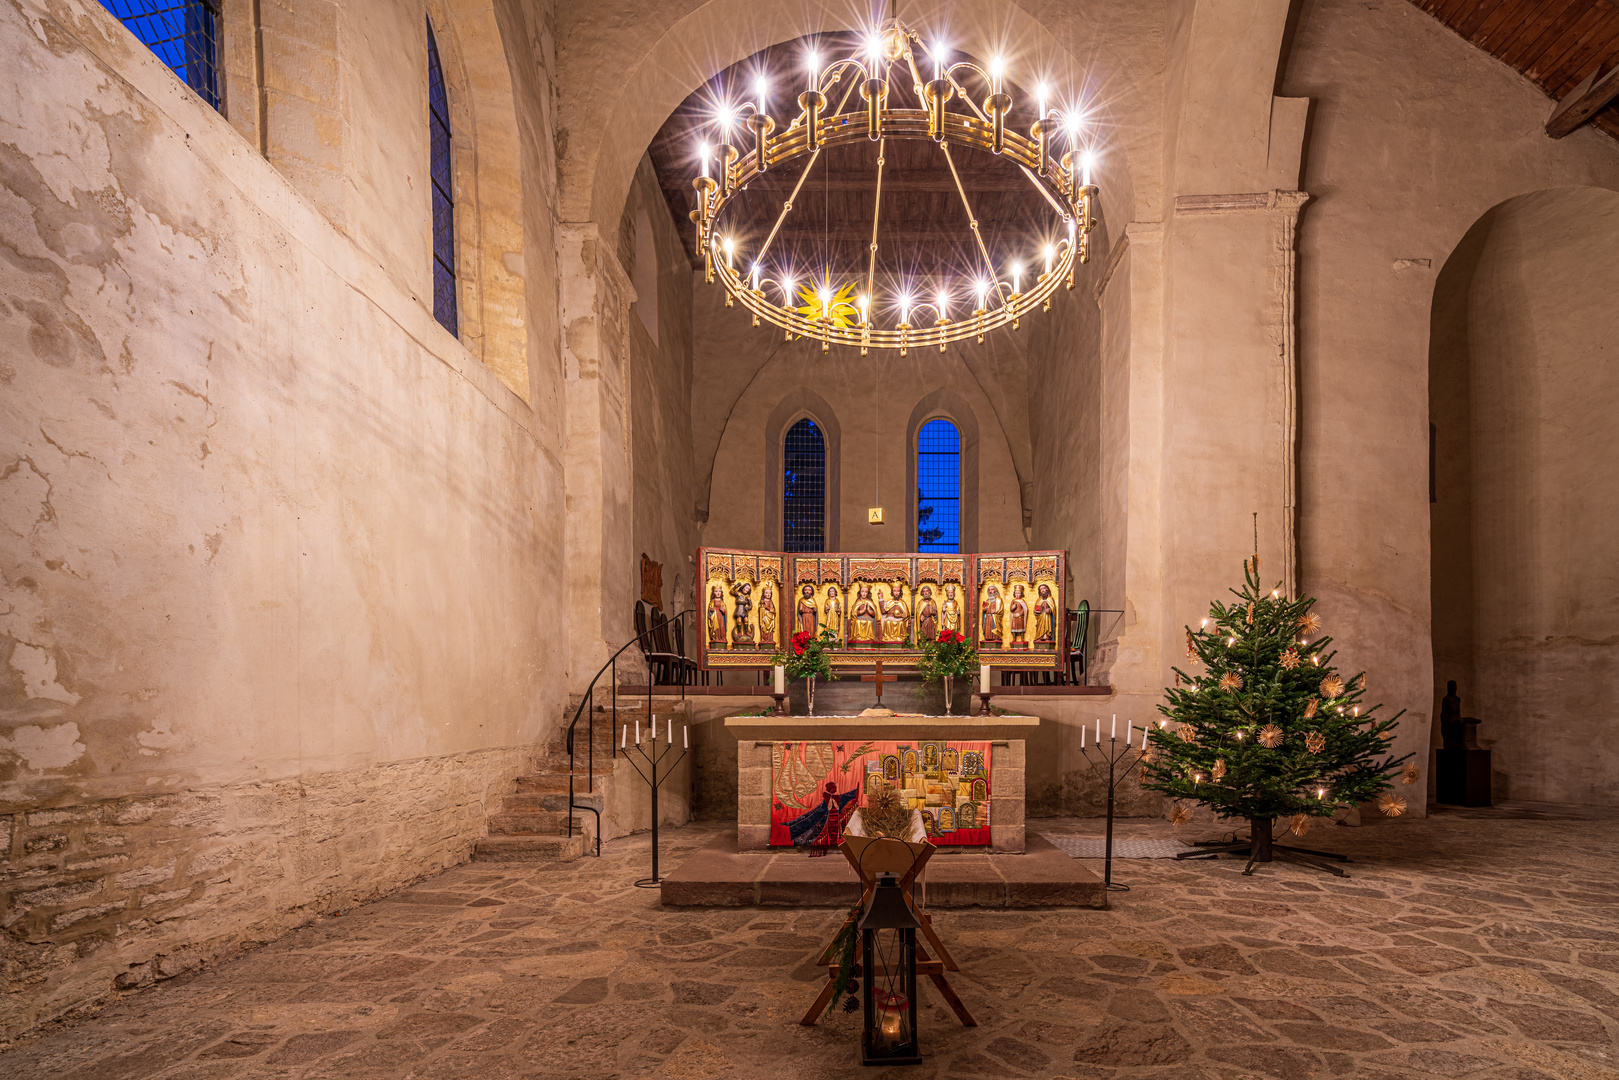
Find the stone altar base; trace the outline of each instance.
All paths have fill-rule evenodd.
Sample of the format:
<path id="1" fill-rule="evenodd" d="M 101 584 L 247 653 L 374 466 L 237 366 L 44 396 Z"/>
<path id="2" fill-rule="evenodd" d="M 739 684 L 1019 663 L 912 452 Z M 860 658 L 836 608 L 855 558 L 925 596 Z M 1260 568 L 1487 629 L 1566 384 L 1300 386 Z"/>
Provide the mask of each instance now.
<path id="1" fill-rule="evenodd" d="M 664 877 L 660 892 L 664 906 L 841 908 L 851 906 L 859 897 L 859 881 L 840 852 L 814 858 L 792 848 L 766 852 L 738 851 L 737 833 L 727 831 L 686 860 L 679 868 Z M 1027 834 L 1025 853 L 1000 855 L 965 849 L 940 848 L 925 871 L 925 903 L 928 908 L 988 908 L 1109 907 L 1102 879 L 1035 833 Z"/>

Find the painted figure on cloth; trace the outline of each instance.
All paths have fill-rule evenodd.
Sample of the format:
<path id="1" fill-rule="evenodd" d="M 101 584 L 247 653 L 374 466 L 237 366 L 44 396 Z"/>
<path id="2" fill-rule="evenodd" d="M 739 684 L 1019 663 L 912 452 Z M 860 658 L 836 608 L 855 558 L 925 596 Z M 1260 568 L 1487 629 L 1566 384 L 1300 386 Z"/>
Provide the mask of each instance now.
<path id="1" fill-rule="evenodd" d="M 854 805 L 860 793 L 859 786 L 839 794 L 835 780 L 827 780 L 823 786 L 820 805 L 786 824 L 794 846 L 835 847 L 841 842 L 843 828 L 854 809 Z"/>
<path id="2" fill-rule="evenodd" d="M 960 752 L 958 748 L 947 746 L 943 753 L 943 770 L 950 773 L 955 773 L 959 772 Z"/>
<path id="3" fill-rule="evenodd" d="M 917 644 L 937 640 L 939 633 L 939 608 L 933 597 L 931 585 L 924 584 L 920 587 L 917 611 Z"/>
<path id="4" fill-rule="evenodd" d="M 922 743 L 922 760 L 923 768 L 927 770 L 938 769 L 940 764 L 940 749 L 938 743 L 934 742 Z"/>
<path id="5" fill-rule="evenodd" d="M 882 611 L 882 639 L 884 644 L 904 644 L 907 639 L 909 609 L 903 597 L 903 584 L 896 582 Z"/>
<path id="6" fill-rule="evenodd" d="M 732 640 L 734 645 L 752 644 L 754 640 L 754 629 L 751 619 L 751 615 L 754 604 L 752 597 L 752 584 L 746 581 L 741 581 L 732 586 L 731 594 L 735 599 L 733 615 Z"/>
<path id="7" fill-rule="evenodd" d="M 822 610 L 823 620 L 822 624 L 825 629 L 830 630 L 835 638 L 839 637 L 841 629 L 842 617 L 842 603 L 837 586 L 829 584 L 826 590 L 825 600 Z"/>
<path id="8" fill-rule="evenodd" d="M 988 796 L 987 781 L 982 778 L 975 778 L 972 782 L 971 788 L 973 801 L 980 802 L 986 801 Z"/>
<path id="9" fill-rule="evenodd" d="M 940 832 L 947 832 L 954 831 L 957 826 L 954 813 L 951 807 L 940 807 L 937 812 Z"/>
<path id="10" fill-rule="evenodd" d="M 915 749 L 907 748 L 901 751 L 902 771 L 904 775 L 908 776 L 916 774 L 918 770 L 918 764 L 917 753 Z"/>
<path id="11" fill-rule="evenodd" d="M 818 636 L 817 615 L 817 608 L 814 596 L 814 585 L 810 583 L 804 583 L 801 588 L 801 597 L 796 607 L 799 632 L 806 632 L 814 636 Z"/>
<path id="12" fill-rule="evenodd" d="M 1007 605 L 1008 625 L 1011 639 L 1010 647 L 1014 649 L 1027 649 L 1028 604 L 1024 597 L 1024 586 L 1020 583 L 1013 586 L 1012 595 Z"/>
<path id="13" fill-rule="evenodd" d="M 777 612 L 772 585 L 768 581 L 762 584 L 758 610 L 759 642 L 774 648 L 777 643 Z"/>
<path id="14" fill-rule="evenodd" d="M 1035 633 L 1034 641 L 1036 645 L 1050 648 L 1055 647 L 1056 639 L 1057 612 L 1049 583 L 1041 582 L 1037 587 L 1037 598 L 1033 609 Z"/>
<path id="15" fill-rule="evenodd" d="M 940 630 L 958 633 L 963 630 L 961 608 L 956 598 L 956 588 L 955 584 L 945 585 L 945 597 L 941 609 L 941 619 Z"/>
<path id="16" fill-rule="evenodd" d="M 977 805 L 973 802 L 970 801 L 958 804 L 955 815 L 957 828 L 962 829 L 971 829 L 977 827 Z"/>
<path id="17" fill-rule="evenodd" d="M 728 618 L 723 587 L 716 583 L 711 589 L 710 599 L 707 610 L 708 644 L 722 646 L 728 643 L 727 626 Z"/>
<path id="18" fill-rule="evenodd" d="M 856 600 L 850 611 L 849 642 L 853 644 L 873 644 L 877 642 L 877 624 L 879 616 L 878 608 L 872 597 L 872 587 L 868 584 L 860 584 Z"/>
<path id="19" fill-rule="evenodd" d="M 897 754 L 887 754 L 882 759 L 883 775 L 886 781 L 897 782 L 900 777 L 900 760 Z"/>
<path id="20" fill-rule="evenodd" d="M 992 582 L 987 586 L 985 598 L 981 605 L 980 643 L 982 647 L 993 648 L 1002 648 L 1002 618 L 1004 607 L 997 585 Z"/>

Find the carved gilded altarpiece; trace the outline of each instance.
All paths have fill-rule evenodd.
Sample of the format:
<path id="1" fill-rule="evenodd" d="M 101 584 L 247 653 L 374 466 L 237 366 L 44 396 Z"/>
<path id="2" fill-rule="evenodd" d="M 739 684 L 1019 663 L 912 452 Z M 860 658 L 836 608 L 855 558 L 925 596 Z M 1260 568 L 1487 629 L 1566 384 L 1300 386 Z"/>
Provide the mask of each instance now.
<path id="1" fill-rule="evenodd" d="M 1000 667 L 1063 670 L 1066 662 L 1066 551 L 945 555 L 925 553 L 800 554 L 704 548 L 698 550 L 705 629 L 700 638 L 699 663 L 710 669 L 761 667 L 800 630 L 816 634 L 830 629 L 839 645 L 830 658 L 833 667 L 858 668 L 881 658 L 887 668 L 913 667 L 921 655 L 917 644 L 949 628 L 968 634 L 985 662 Z"/>

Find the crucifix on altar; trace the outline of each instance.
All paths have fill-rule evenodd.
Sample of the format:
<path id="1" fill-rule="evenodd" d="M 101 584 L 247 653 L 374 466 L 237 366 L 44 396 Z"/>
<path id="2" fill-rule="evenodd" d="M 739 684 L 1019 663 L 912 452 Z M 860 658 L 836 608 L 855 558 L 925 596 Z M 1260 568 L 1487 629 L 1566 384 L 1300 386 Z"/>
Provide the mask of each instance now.
<path id="1" fill-rule="evenodd" d="M 884 676 L 883 663 L 880 659 L 875 664 L 875 670 L 873 674 L 860 676 L 862 682 L 871 682 L 875 684 L 876 698 L 876 707 L 882 708 L 882 687 L 885 682 L 898 682 L 897 676 Z"/>

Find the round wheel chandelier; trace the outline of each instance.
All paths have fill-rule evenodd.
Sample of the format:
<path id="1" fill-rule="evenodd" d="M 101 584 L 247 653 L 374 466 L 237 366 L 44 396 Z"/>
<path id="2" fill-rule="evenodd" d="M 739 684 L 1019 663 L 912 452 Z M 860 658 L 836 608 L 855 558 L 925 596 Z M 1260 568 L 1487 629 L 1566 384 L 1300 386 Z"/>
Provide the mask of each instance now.
<path id="1" fill-rule="evenodd" d="M 1092 183 L 1093 153 L 1081 143 L 1085 125 L 1080 111 L 1050 108 L 1044 86 L 1036 91 L 1038 117 L 1026 136 L 1006 126 L 1014 100 L 1008 91 L 1004 60 L 994 58 L 985 67 L 964 58 L 952 63 L 943 44 L 929 45 L 892 15 L 852 54 L 825 65 L 813 50 L 807 57 L 807 87 L 796 99 L 799 111 L 780 133 L 768 109 L 768 78 L 760 76 L 753 101 L 720 104 L 715 122 L 719 132 L 718 147 L 700 146 L 702 175 L 693 180 L 698 207 L 691 212 L 708 284 L 718 279 L 726 290 L 725 307 L 740 303 L 752 313 L 753 326 L 768 321 L 793 337 L 819 340 L 825 353 L 834 345 L 871 349 L 938 348 L 1009 325 L 1014 329 L 1037 305 L 1047 311 L 1059 283 L 1073 289 L 1076 265 L 1087 261 L 1098 188 Z M 874 315 L 885 143 L 890 139 L 937 143 L 967 217 L 976 267 L 953 286 L 948 280 L 929 296 L 904 290 L 885 300 L 898 321 L 883 326 Z M 879 145 L 872 192 L 875 205 L 863 291 L 832 288 L 830 269 L 806 286 L 789 271 L 770 271 L 771 248 L 817 161 L 827 149 L 866 141 Z M 1038 245 L 1030 267 L 1017 254 L 998 262 L 987 245 L 951 150 L 954 146 L 986 151 L 1018 167 L 1055 216 L 1050 240 Z M 759 250 L 750 257 L 738 249 L 725 215 L 735 196 L 768 170 L 806 157 L 808 161 Z M 907 78 L 917 108 L 898 107 L 899 85 Z M 933 79 L 923 80 L 917 53 L 933 71 Z M 968 83 L 986 91 L 981 103 L 973 98 Z M 1053 144 L 1059 137 L 1066 151 L 1054 159 Z"/>

